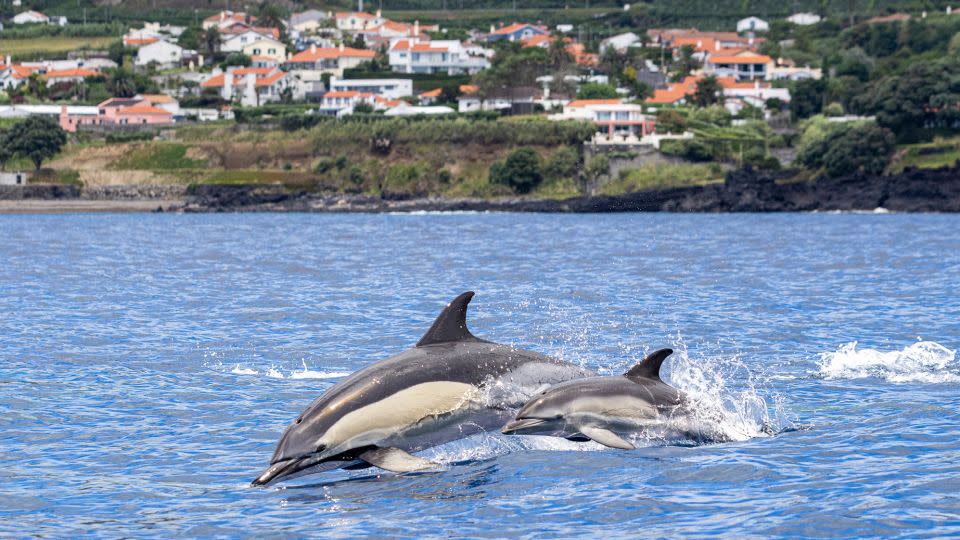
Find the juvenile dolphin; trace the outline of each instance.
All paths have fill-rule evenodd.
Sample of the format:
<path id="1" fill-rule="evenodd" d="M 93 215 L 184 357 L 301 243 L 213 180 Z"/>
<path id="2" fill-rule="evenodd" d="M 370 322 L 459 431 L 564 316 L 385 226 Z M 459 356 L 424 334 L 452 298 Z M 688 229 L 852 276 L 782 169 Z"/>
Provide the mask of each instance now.
<path id="1" fill-rule="evenodd" d="M 484 431 L 499 429 L 536 390 L 542 386 L 593 374 L 581 367 L 536 353 L 486 341 L 472 335 L 466 325 L 467 305 L 475 293 L 466 291 L 449 304 L 414 348 L 360 370 L 336 384 L 311 404 L 284 432 L 272 457 L 271 464 L 252 484 L 259 485 L 306 474 L 339 468 L 353 469 L 374 466 L 394 472 L 406 472 L 425 469 L 437 465 L 411 453 Z"/>
<path id="2" fill-rule="evenodd" d="M 634 445 L 621 437 L 625 434 L 639 432 L 662 421 L 663 417 L 683 412 L 687 400 L 683 393 L 663 382 L 659 375 L 661 364 L 673 351 L 669 349 L 662 349 L 648 355 L 645 359 L 622 376 L 612 377 L 593 377 L 560 383 L 541 392 L 522 407 L 515 419 L 504 426 L 502 432 L 508 434 L 536 434 L 557 436 L 577 440 L 589 439 L 609 447 L 621 449 L 633 449 Z"/>

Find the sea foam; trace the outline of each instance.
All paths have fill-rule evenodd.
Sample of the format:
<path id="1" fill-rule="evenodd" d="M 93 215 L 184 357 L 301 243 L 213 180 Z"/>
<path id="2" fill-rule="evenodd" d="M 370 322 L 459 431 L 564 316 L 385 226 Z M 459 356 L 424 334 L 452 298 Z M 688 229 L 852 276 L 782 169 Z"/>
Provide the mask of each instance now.
<path id="1" fill-rule="evenodd" d="M 819 375 L 826 379 L 853 379 L 874 377 L 895 383 L 920 382 L 925 383 L 953 383 L 960 382 L 960 367 L 956 362 L 956 352 L 932 341 L 919 341 L 900 350 L 884 351 L 867 348 L 857 349 L 858 342 L 854 341 L 840 346 L 835 352 L 821 353 L 818 365 Z"/>

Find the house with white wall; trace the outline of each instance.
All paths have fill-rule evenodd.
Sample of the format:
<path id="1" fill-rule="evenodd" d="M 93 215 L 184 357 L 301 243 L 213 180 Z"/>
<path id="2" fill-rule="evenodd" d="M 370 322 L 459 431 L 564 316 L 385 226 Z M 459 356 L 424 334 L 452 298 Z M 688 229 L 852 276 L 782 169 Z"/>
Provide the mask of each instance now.
<path id="1" fill-rule="evenodd" d="M 168 69 L 180 66 L 182 62 L 184 54 L 184 49 L 179 45 L 162 40 L 140 47 L 134 60 L 135 65 L 139 67 L 145 67 L 153 63 L 159 69 Z"/>
<path id="2" fill-rule="evenodd" d="M 773 60 L 768 55 L 762 55 L 749 51 L 743 51 L 733 55 L 713 54 L 708 55 L 704 63 L 703 70 L 705 74 L 720 77 L 732 77 L 739 81 L 765 80 L 769 79 L 774 66 Z"/>
<path id="3" fill-rule="evenodd" d="M 200 85 L 202 89 L 217 89 L 224 100 L 239 102 L 242 106 L 258 106 L 263 104 L 280 100 L 283 92 L 289 85 L 288 76 L 281 70 L 274 68 L 245 68 L 230 66 L 225 72 L 219 69 L 215 69 L 212 75 Z"/>
<path id="4" fill-rule="evenodd" d="M 654 132 L 656 120 L 654 116 L 645 114 L 641 105 L 630 103 L 625 103 L 620 99 L 587 99 L 572 101 L 566 104 L 562 113 L 550 115 L 549 119 L 558 121 L 569 120 L 577 120 L 593 122 L 597 127 L 599 136 L 609 139 L 616 137 L 631 137 L 641 138 Z"/>
<path id="5" fill-rule="evenodd" d="M 391 99 L 396 99 L 414 94 L 412 80 L 396 78 L 392 79 L 338 79 L 334 76 L 330 81 L 330 90 L 335 92 L 354 91 L 362 93 L 367 93 Z"/>
<path id="6" fill-rule="evenodd" d="M 489 49 L 475 48 L 468 48 L 458 40 L 445 40 L 423 41 L 413 38 L 396 40 L 388 51 L 389 64 L 394 71 L 405 73 L 442 73 L 450 75 L 463 74 L 473 74 L 489 67 L 492 53 Z"/>
<path id="7" fill-rule="evenodd" d="M 291 71 L 310 71 L 318 74 L 329 73 L 338 77 L 343 77 L 343 70 L 356 67 L 360 64 L 372 60 L 375 56 L 375 52 L 371 50 L 350 48 L 341 44 L 339 47 L 324 48 L 313 45 L 309 48 L 294 55 L 284 62 L 284 69 Z"/>
<path id="8" fill-rule="evenodd" d="M 37 11 L 29 10 L 16 14 L 11 20 L 12 23 L 17 25 L 28 24 L 50 24 L 50 18 L 46 15 Z"/>
<path id="9" fill-rule="evenodd" d="M 265 57 L 272 58 L 279 62 L 286 60 L 286 46 L 280 41 L 268 38 L 261 38 L 247 44 L 242 47 L 242 52 L 249 57 Z"/>
<path id="10" fill-rule="evenodd" d="M 769 22 L 754 16 L 753 16 L 738 20 L 736 27 L 738 33 L 757 33 L 769 31 Z"/>

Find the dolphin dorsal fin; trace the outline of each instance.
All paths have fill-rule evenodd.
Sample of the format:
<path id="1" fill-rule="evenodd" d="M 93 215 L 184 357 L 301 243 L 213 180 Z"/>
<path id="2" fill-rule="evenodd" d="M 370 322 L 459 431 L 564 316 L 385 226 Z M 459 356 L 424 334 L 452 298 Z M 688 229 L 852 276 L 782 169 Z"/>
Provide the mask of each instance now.
<path id="1" fill-rule="evenodd" d="M 639 363 L 623 375 L 634 382 L 640 382 L 644 379 L 657 381 L 661 381 L 659 374 L 661 366 L 664 360 L 673 353 L 673 349 L 665 348 L 656 351 L 650 354 Z"/>
<path id="2" fill-rule="evenodd" d="M 418 347 L 440 343 L 464 341 L 482 341 L 471 334 L 467 327 L 466 318 L 467 307 L 474 294 L 471 290 L 463 293 L 450 302 L 437 318 L 431 327 L 416 345 Z"/>

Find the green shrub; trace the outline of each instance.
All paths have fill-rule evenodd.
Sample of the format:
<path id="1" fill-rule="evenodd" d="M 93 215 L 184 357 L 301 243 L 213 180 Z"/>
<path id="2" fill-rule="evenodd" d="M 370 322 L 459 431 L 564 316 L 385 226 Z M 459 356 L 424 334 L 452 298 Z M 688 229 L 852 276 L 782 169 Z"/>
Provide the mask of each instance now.
<path id="1" fill-rule="evenodd" d="M 852 124 L 844 123 L 831 126 L 825 136 L 808 142 L 798 153 L 797 161 L 811 169 L 824 169 L 829 176 L 837 177 L 859 172 L 870 174 L 881 174 L 886 168 L 895 149 L 895 137 L 890 130 L 872 123 Z"/>
<path id="2" fill-rule="evenodd" d="M 554 151 L 547 162 L 544 167 L 544 175 L 548 178 L 554 179 L 574 177 L 577 173 L 579 161 L 579 154 L 575 148 L 568 146 L 564 146 Z"/>
<path id="3" fill-rule="evenodd" d="M 504 162 L 495 162 L 490 169 L 490 179 L 491 183 L 506 185 L 512 188 L 515 192 L 523 194 L 528 193 L 542 182 L 543 178 L 539 156 L 534 149 L 527 147 L 516 149 L 508 155 Z"/>
<path id="4" fill-rule="evenodd" d="M 362 185 L 366 180 L 362 170 L 359 166 L 355 165 L 350 168 L 349 177 L 350 181 L 357 185 Z"/>

